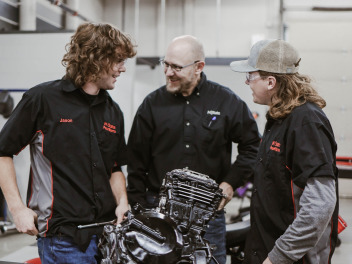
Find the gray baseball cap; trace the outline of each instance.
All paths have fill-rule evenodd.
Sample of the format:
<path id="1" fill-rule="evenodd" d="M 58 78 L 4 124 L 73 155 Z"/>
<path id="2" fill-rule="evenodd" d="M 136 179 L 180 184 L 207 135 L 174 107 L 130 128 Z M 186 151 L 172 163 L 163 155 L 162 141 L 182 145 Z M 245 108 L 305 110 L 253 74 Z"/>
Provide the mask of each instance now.
<path id="1" fill-rule="evenodd" d="M 250 54 L 248 60 L 236 61 L 231 62 L 230 66 L 233 71 L 240 72 L 250 72 L 259 71 L 259 70 L 273 73 L 292 74 L 298 72 L 300 59 L 299 55 L 296 49 L 287 42 L 282 40 L 272 39 L 267 40 L 262 40 L 255 43 L 251 49 Z"/>

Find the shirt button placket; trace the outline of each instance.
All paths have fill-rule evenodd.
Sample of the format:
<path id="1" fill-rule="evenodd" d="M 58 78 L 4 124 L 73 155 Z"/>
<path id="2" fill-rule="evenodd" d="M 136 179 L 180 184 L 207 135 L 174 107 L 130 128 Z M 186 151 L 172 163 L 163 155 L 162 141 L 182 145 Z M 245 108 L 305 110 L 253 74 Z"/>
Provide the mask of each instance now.
<path id="1" fill-rule="evenodd" d="M 193 126 L 191 126 L 191 122 L 193 115 L 193 111 L 190 102 L 191 97 L 186 97 L 188 98 L 184 98 L 185 100 L 183 115 L 184 125 L 183 142 L 184 154 L 182 158 L 182 163 L 184 167 L 188 166 L 191 164 L 193 147 L 192 142 L 192 138 L 194 137 L 193 132 Z"/>

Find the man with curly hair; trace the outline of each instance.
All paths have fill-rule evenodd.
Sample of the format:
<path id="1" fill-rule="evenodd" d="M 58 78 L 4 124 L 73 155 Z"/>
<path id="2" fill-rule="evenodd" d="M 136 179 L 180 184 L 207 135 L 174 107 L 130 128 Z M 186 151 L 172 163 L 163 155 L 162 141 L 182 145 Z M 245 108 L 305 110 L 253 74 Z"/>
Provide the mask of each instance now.
<path id="1" fill-rule="evenodd" d="M 234 71 L 247 73 L 246 83 L 253 92 L 253 99 L 255 103 L 269 106 L 267 117 L 267 122 L 259 150 L 255 167 L 253 192 L 251 204 L 251 231 L 247 240 L 245 253 L 246 263 L 258 264 L 315 263 L 326 264 L 330 263 L 337 240 L 338 206 L 338 172 L 336 166 L 336 153 L 337 147 L 332 128 L 328 119 L 322 110 L 326 103 L 313 87 L 309 77 L 298 73 L 299 65 L 301 59 L 296 49 L 284 40 L 263 40 L 256 43 L 252 48 L 248 60 L 232 62 L 230 66 Z"/>
<path id="2" fill-rule="evenodd" d="M 136 55 L 135 46 L 129 37 L 109 24 L 85 23 L 79 26 L 66 47 L 67 52 L 61 61 L 66 68 L 66 75 L 62 79 L 39 84 L 25 93 L 0 133 L 0 183 L 18 231 L 38 237 L 38 250 L 42 263 L 96 263 L 95 257 L 98 253 L 97 244 L 99 236 L 102 232 L 102 227 L 79 228 L 81 226 L 113 220 L 117 218 L 117 223 L 122 221 L 124 213 L 128 210 L 125 177 L 120 168 L 126 164 L 126 145 L 124 135 L 124 124 L 123 113 L 106 91 L 114 89 L 116 80 L 126 69 L 124 64 L 126 59 Z M 31 166 L 27 205 L 23 204 L 17 187 L 15 170 L 12 158 L 28 145 L 30 149 Z"/>

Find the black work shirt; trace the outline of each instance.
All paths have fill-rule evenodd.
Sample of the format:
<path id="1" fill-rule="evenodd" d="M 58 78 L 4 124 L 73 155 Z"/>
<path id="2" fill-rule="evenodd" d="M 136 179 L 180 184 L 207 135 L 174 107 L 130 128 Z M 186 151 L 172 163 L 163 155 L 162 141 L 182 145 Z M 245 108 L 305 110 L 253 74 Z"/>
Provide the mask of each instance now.
<path id="1" fill-rule="evenodd" d="M 75 86 L 68 80 L 57 80 L 38 85 L 25 93 L 0 134 L 0 156 L 12 156 L 22 150 L 26 145 L 30 144 L 31 164 L 31 173 L 28 200 L 28 206 L 38 214 L 38 227 L 40 236 L 48 236 L 59 233 L 72 237 L 83 249 L 89 244 L 91 235 L 101 233 L 101 228 L 91 228 L 78 230 L 76 226 L 80 225 L 112 220 L 116 218 L 115 214 L 116 204 L 109 182 L 112 172 L 118 171 L 122 165 L 126 165 L 126 145 L 124 137 L 124 124 L 123 115 L 119 107 L 111 98 L 106 91 L 102 90 L 96 98 L 89 99 L 83 91 Z"/>
<path id="2" fill-rule="evenodd" d="M 255 168 L 251 206 L 251 228 L 250 235 L 246 242 L 246 263 L 262 263 L 273 248 L 277 239 L 282 235 L 294 220 L 299 206 L 299 197 L 302 193 L 309 178 L 314 177 L 330 177 L 337 180 L 336 157 L 337 146 L 334 137 L 331 125 L 322 110 L 314 104 L 308 103 L 295 108 L 286 118 L 280 120 L 268 119 L 259 149 L 257 161 Z M 331 234 L 325 244 L 331 243 L 331 253 L 335 247 L 338 207 L 337 205 L 332 220 Z M 301 259 L 298 263 L 303 263 Z"/>
<path id="3" fill-rule="evenodd" d="M 201 79 L 191 96 L 185 97 L 180 94 L 172 94 L 167 91 L 165 85 L 147 96 L 137 111 L 130 134 L 128 144 L 129 158 L 128 169 L 128 197 L 131 204 L 139 203 L 145 205 L 145 194 L 147 190 L 159 194 L 159 189 L 167 172 L 176 169 L 187 168 L 208 175 L 219 183 L 224 181 L 230 184 L 235 188 L 243 183 L 243 179 L 251 176 L 260 139 L 256 123 L 246 104 L 228 88 L 207 80 L 205 74 L 202 73 Z M 238 155 L 235 163 L 231 165 L 232 142 L 238 143 Z"/>

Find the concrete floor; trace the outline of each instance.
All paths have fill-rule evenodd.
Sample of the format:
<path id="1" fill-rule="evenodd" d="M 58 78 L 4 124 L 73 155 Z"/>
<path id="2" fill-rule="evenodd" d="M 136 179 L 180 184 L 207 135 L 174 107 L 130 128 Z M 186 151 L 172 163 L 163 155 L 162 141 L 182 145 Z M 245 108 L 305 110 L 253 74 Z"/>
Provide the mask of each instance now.
<path id="1" fill-rule="evenodd" d="M 8 263 L 15 262 L 20 263 L 33 258 L 38 257 L 37 249 L 36 244 L 36 238 L 31 236 L 15 233 L 9 233 L 0 235 L 0 263 Z M 335 264 L 345 264 L 352 263 L 352 199 L 346 198 L 340 198 L 340 214 L 349 225 L 339 236 L 341 240 L 341 245 L 337 248 L 336 248 L 332 263 Z M 236 212 L 239 205 L 238 200 L 234 199 L 227 207 L 227 213 L 229 216 L 231 211 Z M 227 263 L 230 263 L 228 259 Z"/>

